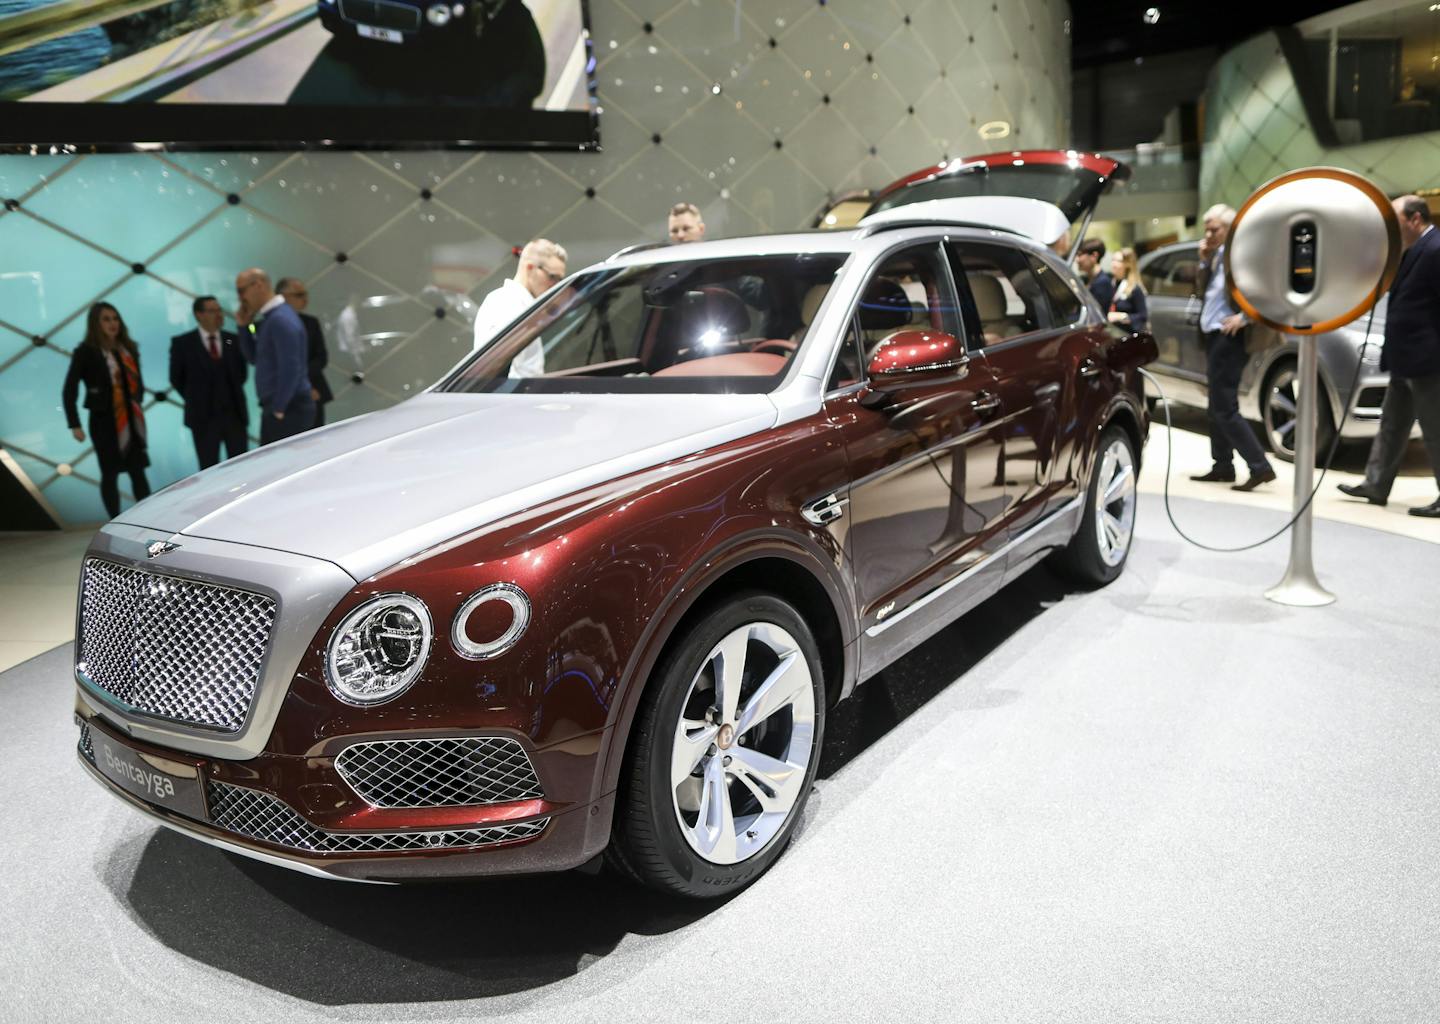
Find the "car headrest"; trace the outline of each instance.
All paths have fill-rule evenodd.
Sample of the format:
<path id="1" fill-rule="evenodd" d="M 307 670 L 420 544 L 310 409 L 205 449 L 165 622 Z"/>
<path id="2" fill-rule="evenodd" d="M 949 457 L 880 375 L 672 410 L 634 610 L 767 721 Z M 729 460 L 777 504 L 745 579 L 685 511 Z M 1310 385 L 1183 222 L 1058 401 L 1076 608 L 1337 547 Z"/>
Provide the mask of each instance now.
<path id="1" fill-rule="evenodd" d="M 684 319 L 686 324 L 702 330 L 714 330 L 726 335 L 744 334 L 750 327 L 750 318 L 746 305 L 738 295 L 726 289 L 714 286 L 706 286 L 686 292 L 684 300 Z"/>
<path id="2" fill-rule="evenodd" d="M 829 284 L 816 284 L 807 289 L 802 299 L 800 310 L 800 317 L 803 324 L 807 326 L 813 323 L 816 314 L 829 288 Z"/>
<path id="3" fill-rule="evenodd" d="M 986 323 L 1004 319 L 1007 315 L 1008 305 L 1002 285 L 996 277 L 982 273 L 966 274 L 966 278 L 981 322 Z"/>
<path id="4" fill-rule="evenodd" d="M 868 331 L 895 330 L 909 325 L 912 320 L 912 304 L 900 285 L 889 278 L 874 278 L 866 287 L 859 305 L 861 329 Z"/>

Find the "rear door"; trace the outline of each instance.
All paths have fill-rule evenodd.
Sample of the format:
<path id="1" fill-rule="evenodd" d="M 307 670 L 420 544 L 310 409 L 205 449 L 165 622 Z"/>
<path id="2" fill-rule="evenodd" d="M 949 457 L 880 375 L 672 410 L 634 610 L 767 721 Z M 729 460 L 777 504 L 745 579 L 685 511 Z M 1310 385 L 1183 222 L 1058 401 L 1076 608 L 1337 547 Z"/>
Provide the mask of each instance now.
<path id="1" fill-rule="evenodd" d="M 1095 410 L 1077 408 L 1077 403 L 1093 392 L 1094 336 L 1079 325 L 1084 317 L 1084 306 L 1063 272 L 1029 251 L 999 242 L 955 241 L 946 244 L 957 281 L 961 286 L 969 336 L 979 339 L 979 353 L 995 376 L 1003 414 L 996 424 L 1001 433 L 1001 467 L 1009 504 L 1008 535 L 1014 536 L 1078 494 L 1073 455 L 1078 432 Z"/>

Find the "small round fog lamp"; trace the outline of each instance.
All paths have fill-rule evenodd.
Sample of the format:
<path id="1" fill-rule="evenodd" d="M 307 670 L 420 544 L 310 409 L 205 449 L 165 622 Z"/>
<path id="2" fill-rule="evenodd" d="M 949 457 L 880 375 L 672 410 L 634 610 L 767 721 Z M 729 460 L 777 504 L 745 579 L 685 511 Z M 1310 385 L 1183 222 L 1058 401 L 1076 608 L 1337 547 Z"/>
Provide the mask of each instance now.
<path id="1" fill-rule="evenodd" d="M 437 3 L 430 6 L 427 10 L 426 15 L 429 22 L 436 27 L 444 27 L 451 19 L 452 15 L 450 6 L 443 3 Z"/>
<path id="2" fill-rule="evenodd" d="M 511 648 L 526 630 L 530 620 L 530 602 L 521 588 L 510 583 L 497 583 L 481 589 L 470 596 L 457 611 L 451 631 L 452 644 L 461 656 L 471 660 L 484 660 L 496 657 Z M 472 621 L 477 631 L 483 631 L 480 638 L 472 637 Z"/>

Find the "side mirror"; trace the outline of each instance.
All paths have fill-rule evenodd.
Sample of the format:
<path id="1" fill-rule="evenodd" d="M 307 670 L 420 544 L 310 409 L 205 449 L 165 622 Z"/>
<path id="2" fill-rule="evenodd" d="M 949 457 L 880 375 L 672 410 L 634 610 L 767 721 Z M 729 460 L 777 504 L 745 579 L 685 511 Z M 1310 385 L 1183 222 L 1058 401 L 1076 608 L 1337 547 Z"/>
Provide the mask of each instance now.
<path id="1" fill-rule="evenodd" d="M 950 374 L 962 369 L 968 364 L 968 357 L 961 342 L 952 335 L 936 331 L 908 330 L 892 334 L 882 342 L 871 357 L 867 370 L 872 386 L 878 389 L 928 378 Z"/>

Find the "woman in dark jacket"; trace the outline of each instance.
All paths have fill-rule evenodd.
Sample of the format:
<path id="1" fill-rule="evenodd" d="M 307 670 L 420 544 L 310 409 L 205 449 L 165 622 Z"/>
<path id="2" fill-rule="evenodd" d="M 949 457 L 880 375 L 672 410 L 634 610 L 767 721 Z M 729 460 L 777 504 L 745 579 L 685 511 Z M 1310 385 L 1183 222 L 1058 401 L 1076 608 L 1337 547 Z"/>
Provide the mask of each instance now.
<path id="1" fill-rule="evenodd" d="M 1132 332 L 1148 331 L 1148 302 L 1138 269 L 1137 259 L 1132 249 L 1124 248 L 1113 254 L 1111 274 L 1116 284 L 1113 298 L 1109 310 L 1109 320 L 1128 328 Z"/>
<path id="2" fill-rule="evenodd" d="M 87 434 L 81 429 L 76 395 L 82 384 L 85 391 L 84 407 L 89 411 L 89 435 L 100 467 L 102 500 L 111 519 L 120 513 L 118 478 L 121 471 L 128 472 L 137 501 L 151 494 L 144 470 L 149 465 L 143 408 L 143 382 L 140 374 L 138 350 L 115 306 L 100 301 L 89 309 L 85 339 L 74 351 L 62 391 L 62 400 L 68 424 L 76 440 L 83 442 Z"/>

